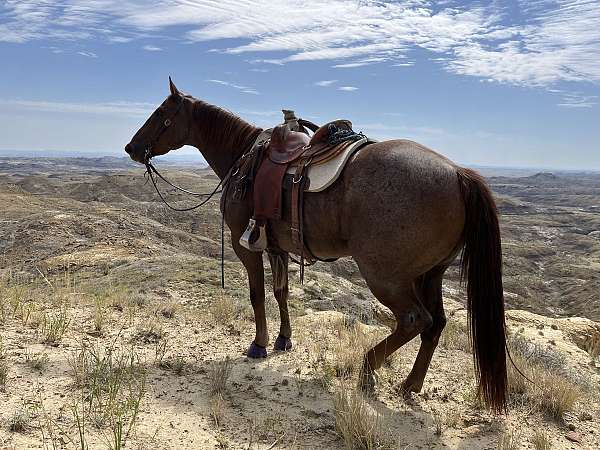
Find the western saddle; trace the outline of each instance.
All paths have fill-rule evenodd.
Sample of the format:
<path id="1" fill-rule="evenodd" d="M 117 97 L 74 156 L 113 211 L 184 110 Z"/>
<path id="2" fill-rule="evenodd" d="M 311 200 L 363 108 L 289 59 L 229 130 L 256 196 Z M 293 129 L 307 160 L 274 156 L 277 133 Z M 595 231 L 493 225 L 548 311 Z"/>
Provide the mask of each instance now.
<path id="1" fill-rule="evenodd" d="M 309 167 L 328 163 L 358 141 L 367 142 L 364 134 L 353 132 L 351 122 L 347 120 L 336 120 L 319 127 L 308 121 L 296 118 L 294 111 L 284 110 L 284 123 L 272 129 L 263 131 L 249 154 L 253 154 L 250 164 L 242 162 L 240 169 L 247 166 L 243 179 L 250 179 L 253 198 L 254 212 L 246 230 L 240 240 L 241 245 L 251 251 L 264 251 L 268 244 L 266 226 L 269 220 L 282 220 L 282 193 L 284 189 L 284 176 L 291 177 L 291 182 L 285 184 L 291 186 L 290 229 L 295 252 L 302 258 L 311 261 L 316 260 L 306 248 L 303 237 L 303 192 L 309 189 L 310 180 L 306 175 Z M 305 126 L 313 131 L 312 138 L 308 133 Z"/>

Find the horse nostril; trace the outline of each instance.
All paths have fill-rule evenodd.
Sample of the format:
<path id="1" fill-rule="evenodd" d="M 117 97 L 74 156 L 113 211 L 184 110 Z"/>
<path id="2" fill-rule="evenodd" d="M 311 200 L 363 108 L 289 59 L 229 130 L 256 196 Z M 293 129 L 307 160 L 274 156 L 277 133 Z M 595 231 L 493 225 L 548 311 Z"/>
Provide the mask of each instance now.
<path id="1" fill-rule="evenodd" d="M 125 149 L 126 153 L 131 154 L 132 150 L 133 152 L 133 146 L 132 148 L 131 144 L 127 144 L 125 147 Z"/>

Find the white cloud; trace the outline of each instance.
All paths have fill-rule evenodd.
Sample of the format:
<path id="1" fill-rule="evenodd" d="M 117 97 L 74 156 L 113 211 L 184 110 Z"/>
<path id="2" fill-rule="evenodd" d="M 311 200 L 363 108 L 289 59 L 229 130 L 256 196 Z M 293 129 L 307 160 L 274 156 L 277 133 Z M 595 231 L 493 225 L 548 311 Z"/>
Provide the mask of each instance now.
<path id="1" fill-rule="evenodd" d="M 87 51 L 80 51 L 76 53 L 78 54 L 89 58 L 98 58 L 98 56 L 96 53 Z"/>
<path id="2" fill-rule="evenodd" d="M 558 106 L 569 108 L 590 108 L 597 104 L 597 96 L 589 95 L 584 95 L 579 92 L 563 92 L 561 101 Z"/>
<path id="3" fill-rule="evenodd" d="M 108 38 L 108 41 L 114 43 L 127 43 L 132 41 L 134 39 L 133 38 L 121 36 L 112 36 Z"/>
<path id="4" fill-rule="evenodd" d="M 240 85 L 226 81 L 215 79 L 208 79 L 207 82 L 213 83 L 233 88 L 245 93 L 250 94 L 258 95 L 259 93 L 256 89 Z"/>
<path id="5" fill-rule="evenodd" d="M 358 90 L 358 87 L 352 86 L 341 86 L 337 88 L 337 89 L 341 91 L 345 91 L 350 92 Z"/>
<path id="6" fill-rule="evenodd" d="M 323 81 L 318 81 L 314 83 L 316 86 L 323 87 L 327 87 L 332 85 L 338 82 L 338 80 L 321 80 Z"/>
<path id="7" fill-rule="evenodd" d="M 148 103 L 134 102 L 113 102 L 91 103 L 61 102 L 55 102 L 39 100 L 0 99 L 0 109 L 7 110 L 22 110 L 42 112 L 88 114 L 115 115 L 134 117 L 147 117 L 157 106 Z"/>
<path id="8" fill-rule="evenodd" d="M 159 52 L 163 50 L 162 48 L 157 46 L 151 45 L 146 45 L 142 47 L 144 51 L 145 50 L 151 52 Z"/>
<path id="9" fill-rule="evenodd" d="M 359 60 L 352 62 L 348 63 L 336 64 L 331 67 L 335 68 L 352 68 L 365 66 L 380 62 L 386 61 L 386 58 L 380 57 L 376 57 L 378 58 L 371 58 Z"/>
<path id="10" fill-rule="evenodd" d="M 426 0 L 400 0 L 392 2 L 340 0 L 307 0 L 300 5 L 294 0 L 257 0 L 250 2 L 243 0 L 167 0 L 155 1 L 133 0 L 64 0 L 57 2 L 46 0 L 6 0 L 0 7 L 0 41 L 16 43 L 42 39 L 53 40 L 72 40 L 105 39 L 114 43 L 124 42 L 160 31 L 184 42 L 218 41 L 216 51 L 234 54 L 257 53 L 256 62 L 279 64 L 302 61 L 331 60 L 335 68 L 350 68 L 386 62 L 403 67 L 411 63 L 402 61 L 416 49 L 429 51 L 440 66 L 453 73 L 517 85 L 544 86 L 563 81 L 600 81 L 600 8 L 598 0 L 522 0 L 509 6 L 502 2 L 481 2 L 476 0 L 437 2 Z M 277 52 L 277 58 L 264 57 L 271 52 Z M 90 57 L 92 52 L 80 52 Z"/>

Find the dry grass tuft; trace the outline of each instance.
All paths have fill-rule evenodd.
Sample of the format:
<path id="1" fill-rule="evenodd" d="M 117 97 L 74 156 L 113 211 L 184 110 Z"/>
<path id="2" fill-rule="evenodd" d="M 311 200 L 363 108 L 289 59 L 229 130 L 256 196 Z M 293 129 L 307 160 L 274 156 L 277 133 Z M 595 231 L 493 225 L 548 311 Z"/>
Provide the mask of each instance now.
<path id="1" fill-rule="evenodd" d="M 2 339 L 0 336 L 0 391 L 5 391 L 7 382 L 9 369 L 8 358 L 7 352 L 3 345 Z"/>
<path id="2" fill-rule="evenodd" d="M 25 357 L 25 364 L 29 367 L 41 373 L 47 368 L 49 361 L 49 356 L 45 353 L 33 353 L 26 350 Z"/>
<path id="3" fill-rule="evenodd" d="M 434 427 L 434 432 L 436 436 L 441 436 L 446 427 L 445 420 L 443 414 L 438 411 L 434 411 L 432 414 L 432 419 Z"/>
<path id="4" fill-rule="evenodd" d="M 531 382 L 525 379 L 512 364 L 508 364 L 509 395 L 513 404 L 528 404 L 556 420 L 561 421 L 565 412 L 573 410 L 575 404 L 582 394 L 581 388 L 566 371 L 564 356 L 553 351 L 528 343 L 521 337 L 510 337 L 509 342 L 509 347 L 514 363 L 525 375 Z"/>
<path id="5" fill-rule="evenodd" d="M 166 318 L 170 319 L 174 318 L 177 314 L 179 310 L 180 307 L 178 303 L 173 301 L 172 301 L 164 303 L 160 306 L 159 311 L 162 316 Z"/>
<path id="6" fill-rule="evenodd" d="M 209 401 L 210 415 L 214 421 L 215 427 L 219 427 L 222 423 L 226 403 L 224 398 L 227 388 L 227 383 L 232 371 L 232 364 L 228 356 L 223 360 L 213 362 L 209 368 L 208 373 L 210 385 L 210 399 Z"/>
<path id="7" fill-rule="evenodd" d="M 154 348 L 154 364 L 160 367 L 163 363 L 167 351 L 168 345 L 168 340 L 169 339 L 165 338 L 155 343 Z"/>
<path id="8" fill-rule="evenodd" d="M 547 434 L 546 434 L 541 430 L 536 430 L 531 440 L 535 450 L 549 450 L 553 447 L 550 439 Z"/>
<path id="9" fill-rule="evenodd" d="M 519 433 L 518 433 L 513 430 L 506 430 L 499 436 L 498 446 L 498 450 L 516 450 L 520 448 L 520 444 L 521 440 Z"/>
<path id="10" fill-rule="evenodd" d="M 188 364 L 184 357 L 180 355 L 174 357 L 167 360 L 163 360 L 159 363 L 159 367 L 163 368 L 163 369 L 172 371 L 176 375 L 180 376 L 184 374 L 188 366 Z"/>
<path id="11" fill-rule="evenodd" d="M 103 335 L 107 316 L 105 298 L 100 296 L 96 296 L 94 300 L 93 328 L 93 332 L 97 335 Z"/>
<path id="12" fill-rule="evenodd" d="M 228 379 L 231 375 L 232 369 L 232 364 L 230 359 L 227 357 L 223 360 L 214 362 L 209 368 L 208 373 L 210 384 L 210 391 L 211 395 L 222 395 L 226 392 Z"/>
<path id="13" fill-rule="evenodd" d="M 146 373 L 139 365 L 137 357 L 133 351 L 125 351 L 112 346 L 105 349 L 84 345 L 69 361 L 72 377 L 79 390 L 81 402 L 72 405 L 72 411 L 80 433 L 85 433 L 85 424 L 87 420 L 99 429 L 109 428 L 107 440 L 110 444 L 110 448 L 123 448 L 137 420 L 141 402 L 145 392 Z M 80 440 L 85 442 L 84 435 Z"/>
<path id="14" fill-rule="evenodd" d="M 336 336 L 333 342 L 332 357 L 333 371 L 337 377 L 347 378 L 359 372 L 361 368 L 365 352 L 371 347 L 373 336 L 364 332 L 357 320 L 353 320 L 345 316 L 333 323 L 334 332 Z"/>
<path id="15" fill-rule="evenodd" d="M 344 442 L 344 447 L 348 450 L 369 450 L 393 448 L 393 440 L 389 434 L 389 430 L 384 429 L 382 416 L 372 409 L 367 402 L 359 389 L 343 382 L 338 387 L 333 397 L 336 429 Z"/>
<path id="16" fill-rule="evenodd" d="M 212 317 L 215 323 L 226 326 L 232 323 L 238 317 L 238 312 L 233 299 L 222 294 L 217 296 L 213 303 L 209 307 L 209 313 Z"/>
<path id="17" fill-rule="evenodd" d="M 465 324 L 456 320 L 449 319 L 440 337 L 440 345 L 445 348 L 451 350 L 458 350 L 470 353 L 472 350 L 469 334 L 469 330 Z"/>
<path id="18" fill-rule="evenodd" d="M 222 422 L 224 416 L 225 402 L 221 394 L 217 394 L 210 397 L 209 403 L 210 409 L 210 414 L 213 419 L 215 423 L 215 427 L 219 427 Z"/>
<path id="19" fill-rule="evenodd" d="M 600 356 L 600 330 L 597 329 L 587 340 L 585 346 L 587 351 L 590 355 L 593 360 L 594 360 Z"/>
<path id="20" fill-rule="evenodd" d="M 65 308 L 61 308 L 59 313 L 49 316 L 45 315 L 41 325 L 42 343 L 54 346 L 57 346 L 62 339 L 70 323 L 70 319 Z"/>
<path id="21" fill-rule="evenodd" d="M 32 418 L 30 413 L 27 408 L 23 408 L 16 411 L 13 415 L 8 421 L 8 428 L 11 432 L 24 433 L 31 427 Z"/>
<path id="22" fill-rule="evenodd" d="M 145 343 L 153 343 L 155 344 L 165 337 L 166 334 L 162 326 L 158 321 L 153 319 L 153 320 L 144 321 L 140 324 L 138 324 L 135 335 L 134 336 L 134 340 L 139 340 Z"/>

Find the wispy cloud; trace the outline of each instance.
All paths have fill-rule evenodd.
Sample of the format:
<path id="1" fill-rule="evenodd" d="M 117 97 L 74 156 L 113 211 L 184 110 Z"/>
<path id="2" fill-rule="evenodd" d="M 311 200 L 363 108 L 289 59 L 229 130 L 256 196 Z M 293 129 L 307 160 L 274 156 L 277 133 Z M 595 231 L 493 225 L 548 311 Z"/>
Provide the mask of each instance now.
<path id="1" fill-rule="evenodd" d="M 207 82 L 213 83 L 233 88 L 245 93 L 250 94 L 258 95 L 259 93 L 256 89 L 240 85 L 226 81 L 217 79 L 208 79 Z"/>
<path id="2" fill-rule="evenodd" d="M 558 106 L 569 108 L 590 108 L 597 104 L 598 97 L 593 95 L 584 95 L 579 92 L 563 92 L 561 101 Z"/>
<path id="3" fill-rule="evenodd" d="M 337 89 L 341 91 L 345 91 L 350 92 L 358 90 L 358 87 L 352 86 L 341 86 L 337 88 Z"/>
<path id="4" fill-rule="evenodd" d="M 133 38 L 122 36 L 110 36 L 109 38 L 108 36 L 108 41 L 114 43 L 127 43 L 132 41 L 134 39 Z"/>
<path id="5" fill-rule="evenodd" d="M 353 68 L 365 66 L 370 65 L 388 60 L 388 58 L 384 57 L 374 57 L 370 58 L 362 59 L 347 63 L 336 64 L 331 67 L 335 68 Z"/>
<path id="6" fill-rule="evenodd" d="M 597 0 L 522 0 L 509 5 L 504 2 L 483 2 L 475 0 L 436 2 L 428 0 L 399 0 L 394 2 L 334 0 L 307 0 L 300 8 L 295 0 L 257 0 L 250 2 L 239 0 L 164 0 L 157 2 L 138 0 L 65 0 L 58 2 L 43 0 L 4 1 L 0 6 L 0 41 L 16 43 L 42 39 L 53 41 L 103 39 L 119 43 L 152 32 L 161 31 L 178 34 L 169 37 L 188 42 L 213 41 L 222 46 L 214 50 L 233 54 L 257 53 L 257 61 L 274 64 L 321 60 L 332 61 L 333 67 L 350 69 L 377 63 L 386 63 L 408 67 L 409 62 L 403 61 L 417 50 L 430 52 L 440 66 L 452 73 L 516 85 L 545 86 L 564 81 L 600 82 L 600 6 Z M 229 42 L 243 42 L 237 46 L 221 47 Z M 264 55 L 275 51 L 278 57 L 270 59 Z M 80 52 L 90 57 L 92 52 Z M 281 14 L 292 10 L 294 14 Z"/>
<path id="7" fill-rule="evenodd" d="M 338 80 L 321 80 L 323 81 L 318 81 L 314 83 L 317 86 L 322 87 L 326 87 L 331 86 L 338 82 Z"/>
<path id="8" fill-rule="evenodd" d="M 96 53 L 87 51 L 78 51 L 77 54 L 85 57 L 92 58 L 98 58 L 98 56 Z"/>
<path id="9" fill-rule="evenodd" d="M 134 117 L 146 117 L 154 110 L 156 106 L 148 103 L 134 102 L 113 102 L 91 103 L 63 102 L 56 102 L 40 100 L 0 99 L 0 109 L 9 110 L 22 110 L 42 112 L 61 113 L 91 114 L 110 115 L 116 115 Z"/>
<path id="10" fill-rule="evenodd" d="M 146 45 L 142 47 L 144 51 L 145 50 L 151 52 L 159 52 L 163 50 L 162 48 L 157 46 L 151 45 Z"/>

